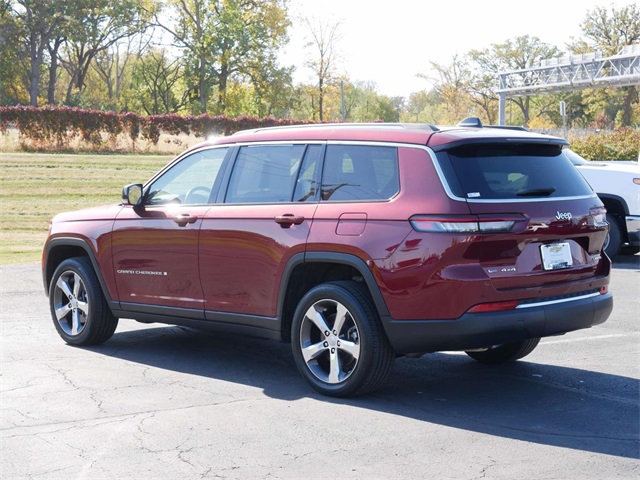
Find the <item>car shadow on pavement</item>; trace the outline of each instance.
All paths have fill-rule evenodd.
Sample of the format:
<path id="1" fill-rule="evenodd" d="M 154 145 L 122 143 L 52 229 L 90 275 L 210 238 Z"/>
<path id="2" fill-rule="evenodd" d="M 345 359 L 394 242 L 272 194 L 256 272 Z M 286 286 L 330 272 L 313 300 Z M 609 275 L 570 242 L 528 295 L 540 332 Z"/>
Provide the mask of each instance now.
<path id="1" fill-rule="evenodd" d="M 166 370 L 260 388 L 269 397 L 286 400 L 308 397 L 323 402 L 349 405 L 463 430 L 541 444 L 630 458 L 639 457 L 640 415 L 638 400 L 640 382 L 636 379 L 579 369 L 523 361 L 501 366 L 486 366 L 478 364 L 463 354 L 432 354 L 419 359 L 399 358 L 387 384 L 373 395 L 352 399 L 333 399 L 316 394 L 297 373 L 288 344 L 222 335 L 179 327 L 160 327 L 116 333 L 109 343 L 89 349 L 96 353 Z"/>
<path id="2" fill-rule="evenodd" d="M 615 269 L 619 269 L 640 270 L 640 254 L 633 254 L 634 250 L 629 247 L 620 254 L 615 257 L 612 261 L 612 267 Z"/>

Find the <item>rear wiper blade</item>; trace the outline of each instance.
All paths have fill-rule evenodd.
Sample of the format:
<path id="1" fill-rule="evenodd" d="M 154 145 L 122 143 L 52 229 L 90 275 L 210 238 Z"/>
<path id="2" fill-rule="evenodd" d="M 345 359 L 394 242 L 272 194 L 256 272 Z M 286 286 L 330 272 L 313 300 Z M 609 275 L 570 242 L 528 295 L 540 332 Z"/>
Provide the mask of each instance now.
<path id="1" fill-rule="evenodd" d="M 555 188 L 550 187 L 548 188 L 542 188 L 527 190 L 517 193 L 516 195 L 520 197 L 539 196 L 548 196 L 555 192 Z"/>

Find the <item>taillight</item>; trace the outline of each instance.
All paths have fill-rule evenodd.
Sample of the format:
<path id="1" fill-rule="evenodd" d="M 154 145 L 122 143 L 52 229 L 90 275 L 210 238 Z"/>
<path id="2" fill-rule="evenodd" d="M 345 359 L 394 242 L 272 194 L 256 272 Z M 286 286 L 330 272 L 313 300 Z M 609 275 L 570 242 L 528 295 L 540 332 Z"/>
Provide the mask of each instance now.
<path id="1" fill-rule="evenodd" d="M 607 226 L 606 217 L 607 210 L 603 207 L 595 207 L 590 209 L 590 217 L 592 222 L 594 226 L 598 227 Z"/>
<path id="2" fill-rule="evenodd" d="M 411 225 L 416 230 L 421 232 L 440 233 L 494 233 L 507 232 L 511 231 L 516 223 L 527 219 L 522 214 L 502 214 L 500 215 L 452 215 L 448 216 L 432 215 L 415 215 L 410 218 Z"/>

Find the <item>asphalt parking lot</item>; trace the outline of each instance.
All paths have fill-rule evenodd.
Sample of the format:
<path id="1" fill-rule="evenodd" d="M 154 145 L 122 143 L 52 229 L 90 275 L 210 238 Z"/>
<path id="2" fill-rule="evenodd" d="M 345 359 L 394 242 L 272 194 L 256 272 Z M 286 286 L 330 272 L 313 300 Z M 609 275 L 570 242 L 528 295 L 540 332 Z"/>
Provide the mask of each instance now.
<path id="1" fill-rule="evenodd" d="M 640 478 L 640 255 L 625 255 L 614 264 L 611 287 L 615 297 L 614 314 L 604 325 L 559 337 L 547 338 L 527 359 L 508 366 L 484 367 L 460 353 L 431 354 L 420 359 L 398 359 L 388 384 L 373 396 L 347 400 L 328 399 L 315 394 L 296 372 L 288 345 L 246 338 L 229 337 L 180 328 L 122 320 L 113 338 L 101 347 L 83 349 L 66 346 L 53 330 L 37 264 L 0 267 L 0 477 L 4 479 L 327 479 L 581 479 Z"/>

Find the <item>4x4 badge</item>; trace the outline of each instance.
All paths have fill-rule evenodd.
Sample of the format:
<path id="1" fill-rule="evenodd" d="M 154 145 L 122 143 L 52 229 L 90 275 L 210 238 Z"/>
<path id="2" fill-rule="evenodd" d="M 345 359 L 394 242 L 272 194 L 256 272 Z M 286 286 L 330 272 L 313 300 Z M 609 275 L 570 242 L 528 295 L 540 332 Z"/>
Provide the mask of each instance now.
<path id="1" fill-rule="evenodd" d="M 558 220 L 571 220 L 572 218 L 572 214 L 569 212 L 561 212 L 557 211 L 557 214 L 555 218 Z"/>

